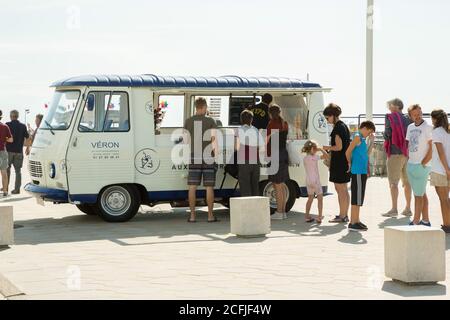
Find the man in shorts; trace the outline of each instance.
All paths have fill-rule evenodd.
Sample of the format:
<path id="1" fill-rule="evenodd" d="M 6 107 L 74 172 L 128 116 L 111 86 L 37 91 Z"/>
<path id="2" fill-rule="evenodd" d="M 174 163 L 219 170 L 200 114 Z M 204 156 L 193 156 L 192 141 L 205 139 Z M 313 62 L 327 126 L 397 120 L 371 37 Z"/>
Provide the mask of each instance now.
<path id="1" fill-rule="evenodd" d="M 414 218 L 410 225 L 422 225 L 431 227 L 429 216 L 429 204 L 426 189 L 431 170 L 432 150 L 432 133 L 433 129 L 423 118 L 421 106 L 416 104 L 409 108 L 409 115 L 414 122 L 408 127 L 406 139 L 409 141 L 409 157 L 407 169 L 408 176 L 415 198 L 415 203 Z"/>
<path id="2" fill-rule="evenodd" d="M 216 166 L 215 161 L 216 139 L 216 130 L 217 126 L 216 121 L 212 118 L 207 116 L 207 101 L 203 98 L 199 98 L 195 100 L 196 111 L 195 115 L 186 120 L 184 127 L 187 138 L 183 140 L 190 145 L 191 156 L 190 160 L 188 178 L 190 215 L 188 222 L 192 223 L 196 222 L 196 214 L 195 209 L 197 188 L 201 183 L 203 178 L 203 185 L 206 189 L 206 200 L 208 208 L 208 222 L 218 222 L 217 218 L 213 215 L 214 195 L 214 190 L 216 179 Z"/>
<path id="3" fill-rule="evenodd" d="M 3 192 L 3 197 L 8 196 L 8 184 L 9 184 L 7 171 L 9 163 L 8 154 L 6 150 L 6 143 L 12 143 L 13 141 L 12 135 L 10 131 L 9 127 L 1 122 L 2 116 L 2 112 L 0 109 L 0 169 L 2 178 Z"/>
<path id="4" fill-rule="evenodd" d="M 387 103 L 391 114 L 386 115 L 386 121 L 384 137 L 385 139 L 385 148 L 388 156 L 387 163 L 387 173 L 391 192 L 392 208 L 386 213 L 382 215 L 385 217 L 394 217 L 398 216 L 398 202 L 399 190 L 398 185 L 401 179 L 402 181 L 405 193 L 406 205 L 402 215 L 407 216 L 412 216 L 411 205 L 411 187 L 408 180 L 407 171 L 408 153 L 406 137 L 406 133 L 408 126 L 413 122 L 402 112 L 405 104 L 399 99 L 393 99 Z"/>

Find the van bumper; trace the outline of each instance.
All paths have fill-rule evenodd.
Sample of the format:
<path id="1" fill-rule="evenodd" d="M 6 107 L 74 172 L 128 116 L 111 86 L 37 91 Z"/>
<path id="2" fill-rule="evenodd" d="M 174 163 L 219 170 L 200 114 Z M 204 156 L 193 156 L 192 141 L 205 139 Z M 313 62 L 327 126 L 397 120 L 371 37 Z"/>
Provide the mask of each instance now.
<path id="1" fill-rule="evenodd" d="M 43 187 L 30 183 L 28 183 L 25 187 L 24 189 L 33 196 L 37 198 L 40 198 L 45 201 L 48 201 L 60 203 L 68 203 L 68 192 L 64 190 Z"/>

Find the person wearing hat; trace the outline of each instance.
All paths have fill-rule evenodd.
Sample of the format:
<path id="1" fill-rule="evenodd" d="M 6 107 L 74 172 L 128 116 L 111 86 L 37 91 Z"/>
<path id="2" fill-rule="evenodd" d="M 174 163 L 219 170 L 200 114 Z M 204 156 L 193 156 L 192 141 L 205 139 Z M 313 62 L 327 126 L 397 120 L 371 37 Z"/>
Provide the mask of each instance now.
<path id="1" fill-rule="evenodd" d="M 2 116 L 2 112 L 0 109 L 0 169 L 2 178 L 3 194 L 5 198 L 8 194 L 8 177 L 7 173 L 8 165 L 8 153 L 6 149 L 6 143 L 13 143 L 13 138 L 11 133 L 9 127 L 1 122 Z"/>

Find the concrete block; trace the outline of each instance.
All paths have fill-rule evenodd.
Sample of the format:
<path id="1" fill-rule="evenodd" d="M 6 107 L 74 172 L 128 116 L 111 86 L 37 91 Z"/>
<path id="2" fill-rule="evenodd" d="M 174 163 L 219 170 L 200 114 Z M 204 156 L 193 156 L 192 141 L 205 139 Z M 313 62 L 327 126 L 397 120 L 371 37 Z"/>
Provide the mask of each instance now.
<path id="1" fill-rule="evenodd" d="M 267 235 L 271 232 L 270 206 L 268 197 L 241 197 L 239 198 L 230 198 L 230 215 L 231 233 L 243 237 L 255 237 Z"/>
<path id="2" fill-rule="evenodd" d="M 13 207 L 11 206 L 0 206 L 0 246 L 11 245 L 13 244 L 14 240 L 14 228 L 13 211 Z"/>
<path id="3" fill-rule="evenodd" d="M 400 227 L 385 227 L 385 271 L 386 277 L 396 280 L 411 284 L 432 283 L 443 281 L 446 279 L 446 268 L 445 253 L 446 247 L 445 238 L 445 234 L 441 229 L 422 226 L 404 226 Z"/>

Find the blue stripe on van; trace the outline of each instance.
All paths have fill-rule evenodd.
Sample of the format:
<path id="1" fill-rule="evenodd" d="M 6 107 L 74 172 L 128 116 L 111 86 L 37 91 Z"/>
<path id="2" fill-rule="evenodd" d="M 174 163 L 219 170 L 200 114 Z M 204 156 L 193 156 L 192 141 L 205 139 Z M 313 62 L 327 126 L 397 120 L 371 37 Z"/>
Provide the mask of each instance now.
<path id="1" fill-rule="evenodd" d="M 306 198 L 308 197 L 307 188 L 305 187 L 300 187 L 300 197 Z M 322 187 L 324 196 L 328 196 L 333 194 L 329 193 L 328 192 L 328 187 L 326 186 L 324 186 Z"/>
<path id="2" fill-rule="evenodd" d="M 67 203 L 68 201 L 68 191 L 44 187 L 29 183 L 24 187 L 25 191 L 26 191 L 35 197 L 39 197 L 45 200 L 63 203 Z"/>
<path id="3" fill-rule="evenodd" d="M 91 204 L 95 204 L 97 201 L 98 195 L 96 194 L 80 194 L 72 195 L 72 194 L 68 196 L 70 196 L 70 200 L 73 202 L 77 202 Z"/>
<path id="4" fill-rule="evenodd" d="M 180 200 L 184 200 L 188 199 L 188 190 L 181 190 L 177 191 L 158 191 L 148 192 L 148 197 L 151 202 L 156 201 Z M 240 194 L 238 190 L 230 189 L 225 189 L 223 190 L 215 190 L 215 197 L 222 198 L 234 197 L 238 197 Z M 197 197 L 202 198 L 206 197 L 206 190 L 197 190 Z"/>

